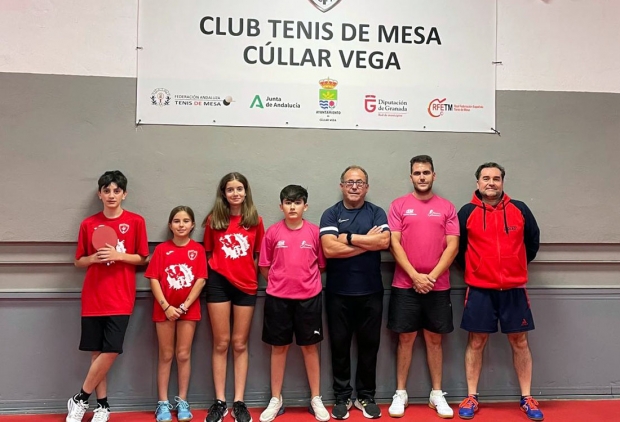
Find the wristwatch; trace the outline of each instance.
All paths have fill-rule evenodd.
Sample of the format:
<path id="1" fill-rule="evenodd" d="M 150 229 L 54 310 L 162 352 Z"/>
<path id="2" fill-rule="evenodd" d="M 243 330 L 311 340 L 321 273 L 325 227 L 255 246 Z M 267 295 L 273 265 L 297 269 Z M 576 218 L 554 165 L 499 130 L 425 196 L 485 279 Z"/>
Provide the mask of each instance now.
<path id="1" fill-rule="evenodd" d="M 187 314 L 188 310 L 185 306 L 183 302 L 178 308 L 182 310 L 184 314 Z"/>
<path id="2" fill-rule="evenodd" d="M 347 233 L 347 237 L 346 237 L 348 245 L 354 246 L 352 244 L 352 237 L 353 233 L 349 233 L 351 232 Z"/>

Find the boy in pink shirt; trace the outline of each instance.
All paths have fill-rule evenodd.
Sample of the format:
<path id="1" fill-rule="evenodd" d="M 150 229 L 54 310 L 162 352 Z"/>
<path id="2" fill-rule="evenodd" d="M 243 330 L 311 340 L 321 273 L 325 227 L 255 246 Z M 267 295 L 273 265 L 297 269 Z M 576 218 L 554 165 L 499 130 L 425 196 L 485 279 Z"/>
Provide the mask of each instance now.
<path id="1" fill-rule="evenodd" d="M 284 220 L 273 225 L 266 231 L 259 256 L 259 267 L 261 275 L 267 280 L 267 284 L 262 339 L 265 343 L 272 345 L 271 364 L 271 389 L 272 397 L 267 408 L 260 415 L 260 422 L 270 422 L 285 411 L 281 394 L 287 353 L 294 336 L 302 350 L 312 397 L 309 411 L 320 421 L 327 421 L 330 417 L 322 402 L 319 392 L 320 380 L 320 364 L 317 344 L 323 339 L 322 318 L 322 288 L 321 275 L 326 265 L 320 242 L 318 226 L 303 219 L 303 214 L 307 209 L 307 189 L 297 185 L 288 185 L 280 193 L 280 208 L 284 214 Z"/>

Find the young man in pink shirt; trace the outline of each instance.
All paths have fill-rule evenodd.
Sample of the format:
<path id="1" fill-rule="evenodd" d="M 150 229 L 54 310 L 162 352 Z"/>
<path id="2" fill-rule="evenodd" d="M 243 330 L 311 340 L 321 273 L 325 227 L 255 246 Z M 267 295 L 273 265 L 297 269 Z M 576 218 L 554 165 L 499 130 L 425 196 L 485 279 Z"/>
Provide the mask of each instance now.
<path id="1" fill-rule="evenodd" d="M 287 353 L 294 336 L 302 351 L 311 392 L 311 400 L 309 410 L 318 421 L 328 421 L 330 417 L 322 402 L 319 390 L 320 382 L 320 364 L 317 344 L 323 339 L 322 316 L 322 288 L 321 275 L 326 265 L 319 237 L 319 227 L 303 219 L 303 214 L 306 210 L 308 194 L 305 188 L 295 185 L 288 185 L 280 193 L 280 208 L 284 214 L 284 220 L 273 225 L 266 231 L 259 256 L 259 267 L 261 275 L 267 280 L 267 284 L 262 339 L 265 343 L 272 345 L 271 364 L 271 389 L 272 397 L 267 408 L 260 415 L 260 422 L 270 422 L 284 412 L 283 401 L 281 394 Z"/>
<path id="2" fill-rule="evenodd" d="M 402 417 L 408 404 L 406 385 L 414 343 L 418 330 L 423 329 L 427 353 L 427 360 L 433 388 L 429 398 L 429 406 L 434 409 L 441 418 L 453 418 L 453 411 L 447 403 L 441 387 L 442 375 L 442 335 L 453 331 L 453 318 L 450 297 L 449 267 L 457 255 L 459 242 L 459 221 L 453 204 L 433 193 L 432 188 L 436 176 L 431 156 L 419 155 L 411 159 L 411 179 L 414 191 L 393 201 L 389 209 L 388 223 L 392 231 L 391 250 L 397 263 L 393 280 L 389 307 L 388 328 L 399 334 L 397 354 L 397 389 L 388 413 L 393 417 Z"/>

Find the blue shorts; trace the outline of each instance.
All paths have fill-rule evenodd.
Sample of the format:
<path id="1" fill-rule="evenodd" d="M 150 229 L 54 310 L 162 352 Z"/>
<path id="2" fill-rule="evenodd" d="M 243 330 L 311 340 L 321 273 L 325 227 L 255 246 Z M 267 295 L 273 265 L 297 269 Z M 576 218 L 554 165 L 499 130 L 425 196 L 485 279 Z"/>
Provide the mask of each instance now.
<path id="1" fill-rule="evenodd" d="M 504 290 L 485 289 L 473 287 L 468 287 L 466 294 L 461 328 L 469 332 L 482 333 L 494 333 L 498 331 L 498 319 L 501 325 L 501 332 L 506 334 L 530 331 L 535 328 L 526 288 L 519 288 Z"/>

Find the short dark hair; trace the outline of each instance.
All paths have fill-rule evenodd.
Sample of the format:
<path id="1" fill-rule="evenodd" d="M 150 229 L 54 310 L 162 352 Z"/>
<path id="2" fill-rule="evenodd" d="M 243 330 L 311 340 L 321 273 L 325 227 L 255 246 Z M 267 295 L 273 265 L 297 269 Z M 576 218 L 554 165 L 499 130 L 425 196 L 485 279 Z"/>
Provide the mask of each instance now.
<path id="1" fill-rule="evenodd" d="M 299 185 L 289 185 L 284 187 L 280 193 L 280 200 L 282 204 L 286 200 L 292 201 L 303 200 L 304 203 L 307 203 L 308 195 L 307 190 L 303 187 Z"/>
<path id="2" fill-rule="evenodd" d="M 431 168 L 431 169 L 434 173 L 434 166 L 432 158 L 428 155 L 418 155 L 413 157 L 410 161 L 410 171 L 412 174 L 413 170 L 413 165 L 416 163 L 425 163 L 430 164 Z"/>
<path id="3" fill-rule="evenodd" d="M 103 188 L 107 188 L 110 184 L 115 183 L 121 190 L 126 191 L 127 185 L 127 179 L 122 172 L 118 170 L 112 171 L 107 171 L 99 178 L 98 183 L 98 189 L 100 192 Z"/>
<path id="4" fill-rule="evenodd" d="M 487 162 L 482 164 L 481 164 L 476 171 L 475 176 L 477 181 L 478 179 L 479 181 L 480 175 L 482 170 L 486 168 L 495 168 L 500 169 L 502 181 L 504 178 L 506 173 L 504 167 L 494 162 Z"/>

